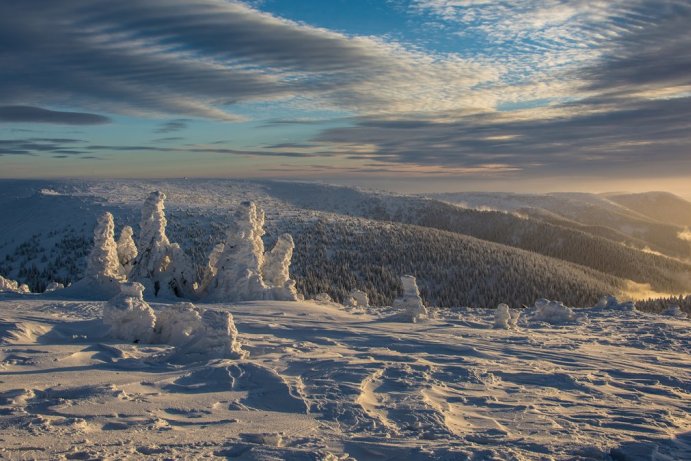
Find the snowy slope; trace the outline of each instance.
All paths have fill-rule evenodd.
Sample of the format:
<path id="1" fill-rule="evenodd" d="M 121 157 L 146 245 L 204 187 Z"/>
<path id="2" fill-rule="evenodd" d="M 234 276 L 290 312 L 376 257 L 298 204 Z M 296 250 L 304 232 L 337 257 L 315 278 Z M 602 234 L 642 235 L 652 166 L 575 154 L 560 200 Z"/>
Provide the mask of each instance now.
<path id="1" fill-rule="evenodd" d="M 327 460 L 545 459 L 641 459 L 678 460 L 691 458 L 690 415 L 691 381 L 689 321 L 619 310 L 576 310 L 576 321 L 559 326 L 536 322 L 530 309 L 521 316 L 517 330 L 494 330 L 492 310 L 446 310 L 437 312 L 437 319 L 417 324 L 386 323 L 378 313 L 308 302 L 253 302 L 203 307 L 231 310 L 249 358 L 172 362 L 165 356 L 170 346 L 129 344 L 105 337 L 99 320 L 103 303 L 52 299 L 45 296 L 0 295 L 0 456 L 9 459 L 163 459 Z"/>

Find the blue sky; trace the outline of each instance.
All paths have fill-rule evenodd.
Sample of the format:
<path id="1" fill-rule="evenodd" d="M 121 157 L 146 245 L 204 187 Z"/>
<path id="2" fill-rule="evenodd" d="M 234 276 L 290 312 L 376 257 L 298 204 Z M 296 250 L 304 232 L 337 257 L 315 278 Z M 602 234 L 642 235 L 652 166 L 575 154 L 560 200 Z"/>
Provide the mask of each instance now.
<path id="1" fill-rule="evenodd" d="M 304 0 L 136 0 L 125 2 L 98 0 L 27 0 L 0 5 L 0 177 L 243 177 L 311 179 L 404 189 L 601 190 L 654 188 L 689 194 L 691 118 L 691 0 L 335 0 L 319 2 Z"/>

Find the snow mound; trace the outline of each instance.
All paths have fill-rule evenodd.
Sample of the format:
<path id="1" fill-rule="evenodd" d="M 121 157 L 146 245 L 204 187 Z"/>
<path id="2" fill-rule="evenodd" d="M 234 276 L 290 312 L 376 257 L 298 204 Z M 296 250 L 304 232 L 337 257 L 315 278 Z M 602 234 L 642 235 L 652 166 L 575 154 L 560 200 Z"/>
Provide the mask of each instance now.
<path id="1" fill-rule="evenodd" d="M 121 292 L 104 306 L 103 315 L 103 322 L 109 329 L 109 336 L 135 343 L 148 343 L 153 339 L 156 316 L 153 310 L 143 298 L 144 285 L 134 282 L 121 284 Z"/>
<path id="2" fill-rule="evenodd" d="M 416 281 L 415 277 L 411 275 L 405 275 L 401 277 L 401 282 L 403 286 L 403 293 L 401 297 L 397 298 L 394 302 L 394 308 L 402 309 L 404 311 L 395 315 L 391 320 L 410 322 L 415 323 L 429 319 L 429 313 L 422 301 Z"/>
<path id="3" fill-rule="evenodd" d="M 511 329 L 517 327 L 517 323 L 520 316 L 520 311 L 515 311 L 511 310 L 507 304 L 502 303 L 498 305 L 495 311 L 495 319 L 494 328 L 505 329 Z"/>
<path id="4" fill-rule="evenodd" d="M 562 303 L 557 301 L 552 301 L 545 299 L 540 299 L 535 302 L 535 311 L 533 316 L 533 320 L 554 324 L 558 324 L 569 323 L 575 321 L 576 316 L 573 310 Z"/>
<path id="5" fill-rule="evenodd" d="M 31 292 L 26 284 L 18 284 L 18 282 L 8 279 L 7 279 L 0 275 L 0 292 L 25 293 Z"/>
<path id="6" fill-rule="evenodd" d="M 672 305 L 674 306 L 670 306 L 663 311 L 662 310 L 661 315 L 666 316 L 672 317 L 680 319 L 685 319 L 689 316 L 677 305 Z"/>

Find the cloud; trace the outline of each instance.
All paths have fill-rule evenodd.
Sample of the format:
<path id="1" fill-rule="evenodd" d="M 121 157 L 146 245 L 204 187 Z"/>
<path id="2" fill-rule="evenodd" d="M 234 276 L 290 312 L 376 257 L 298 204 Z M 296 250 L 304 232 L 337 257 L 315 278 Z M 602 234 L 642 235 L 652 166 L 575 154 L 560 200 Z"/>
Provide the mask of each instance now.
<path id="1" fill-rule="evenodd" d="M 110 119 L 104 116 L 90 113 L 72 112 L 57 111 L 36 107 L 28 106 L 14 105 L 12 106 L 0 106 L 0 122 L 25 123 L 41 123 L 71 125 L 97 125 L 110 123 Z M 0 85 L 2 81 L 2 77 L 0 75 Z"/>
<path id="2" fill-rule="evenodd" d="M 322 131 L 313 141 L 333 145 L 363 144 L 372 147 L 360 157 L 379 161 L 424 166 L 432 165 L 463 168 L 472 168 L 489 164 L 500 164 L 522 171 L 525 175 L 560 174 L 587 172 L 595 175 L 609 172 L 617 175 L 638 170 L 637 174 L 664 173 L 691 171 L 691 162 L 688 156 L 688 147 L 691 143 L 691 98 L 680 98 L 672 100 L 631 101 L 614 106 L 597 100 L 586 100 L 557 108 L 549 115 L 542 109 L 507 114 L 497 113 L 462 117 L 448 121 L 392 120 L 362 118 L 356 126 L 333 128 Z"/>
<path id="3" fill-rule="evenodd" d="M 452 54 L 434 54 L 378 38 L 346 35 L 275 17 L 237 1 L 215 0 L 142 0 L 123 2 L 76 0 L 57 2 L 50 0 L 27 0 L 0 3 L 0 40 L 4 45 L 0 61 L 3 72 L 0 78 L 0 104 L 19 104 L 39 100 L 44 104 L 55 104 L 68 100 L 77 107 L 105 109 L 112 113 L 192 116 L 226 120 L 244 120 L 235 108 L 240 104 L 281 100 L 302 107 L 329 107 L 369 114 L 408 111 L 445 110 L 484 104 L 469 93 L 471 88 L 497 79 L 500 71 L 492 65 Z"/>
<path id="4" fill-rule="evenodd" d="M 7 155 L 25 155 L 32 156 L 46 153 L 71 155 L 85 153 L 81 150 L 81 145 L 84 141 L 79 139 L 59 138 L 31 138 L 27 139 L 0 139 L 0 156 Z M 75 144 L 80 146 L 75 150 Z"/>
<path id="5" fill-rule="evenodd" d="M 153 132 L 162 134 L 164 133 L 168 133 L 180 131 L 188 127 L 188 121 L 184 119 L 177 119 L 179 120 L 174 120 L 164 123 L 158 128 Z"/>

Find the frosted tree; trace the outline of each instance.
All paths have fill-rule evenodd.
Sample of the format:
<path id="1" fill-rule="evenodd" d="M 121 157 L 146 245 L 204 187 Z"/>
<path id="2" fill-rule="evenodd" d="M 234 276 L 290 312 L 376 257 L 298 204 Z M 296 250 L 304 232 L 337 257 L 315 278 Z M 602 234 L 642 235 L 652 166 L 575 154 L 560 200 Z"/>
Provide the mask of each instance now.
<path id="1" fill-rule="evenodd" d="M 124 226 L 121 231 L 117 244 L 117 250 L 118 258 L 126 274 L 128 274 L 132 270 L 133 264 L 138 254 L 137 248 L 133 239 L 133 229 L 129 226 Z"/>
<path id="2" fill-rule="evenodd" d="M 203 285 L 208 300 L 229 302 L 266 299 L 285 300 L 297 300 L 298 296 L 295 285 L 295 281 L 290 278 L 289 270 L 293 253 L 294 245 L 292 237 L 288 234 L 281 235 L 272 250 L 265 253 L 263 241 L 265 217 L 264 212 L 251 202 L 243 202 L 235 214 L 235 218 L 226 235 L 226 243 L 217 245 L 211 253 Z"/>
<path id="3" fill-rule="evenodd" d="M 115 225 L 112 214 L 106 212 L 99 218 L 94 231 L 94 246 L 87 261 L 86 274 L 85 278 L 88 282 L 92 282 L 108 291 L 114 291 L 116 294 L 119 289 L 117 286 L 120 282 L 124 282 L 126 278 L 118 257 L 117 245 L 115 243 Z"/>
<path id="4" fill-rule="evenodd" d="M 155 191 L 150 194 L 146 200 L 141 212 L 140 233 L 137 245 L 139 251 L 130 274 L 131 279 L 143 283 L 156 297 L 181 297 L 190 296 L 194 291 L 192 279 L 194 272 L 186 256 L 178 244 L 170 242 L 166 234 L 167 219 L 166 221 L 164 203 L 166 195 L 159 191 Z"/>
<path id="5" fill-rule="evenodd" d="M 268 297 L 269 291 L 262 277 L 262 268 L 264 264 L 264 246 L 262 241 L 264 220 L 264 211 L 258 211 L 254 203 L 250 202 L 243 202 L 235 214 L 235 220 L 228 232 L 223 250 L 220 254 L 214 255 L 217 259 L 214 269 L 216 273 L 207 290 L 209 300 L 216 301 L 238 301 L 264 299 Z"/>
<path id="6" fill-rule="evenodd" d="M 348 305 L 355 307 L 369 307 L 369 298 L 367 293 L 358 289 L 354 289 L 350 291 L 348 298 Z"/>
<path id="7" fill-rule="evenodd" d="M 494 328 L 507 329 L 516 328 L 518 320 L 520 316 L 520 311 L 512 311 L 507 304 L 502 303 L 497 306 L 495 311 Z"/>
<path id="8" fill-rule="evenodd" d="M 273 299 L 280 300 L 297 300 L 297 291 L 295 285 L 295 281 L 290 279 L 290 275 L 289 270 L 294 248 L 294 242 L 292 236 L 286 233 L 281 235 L 278 239 L 273 249 L 265 254 L 264 260 L 263 273 L 264 282 L 272 289 Z"/>
<path id="9" fill-rule="evenodd" d="M 429 314 L 427 309 L 424 305 L 421 299 L 415 276 L 405 275 L 401 277 L 401 282 L 403 286 L 403 293 L 401 297 L 397 298 L 394 302 L 394 307 L 404 310 L 396 316 L 398 320 L 407 321 L 414 323 L 429 319 Z"/>
<path id="10" fill-rule="evenodd" d="M 8 279 L 7 279 L 0 275 L 0 292 L 28 293 L 31 292 L 26 284 L 21 284 L 21 286 L 18 282 Z"/>

